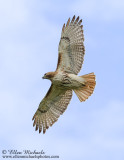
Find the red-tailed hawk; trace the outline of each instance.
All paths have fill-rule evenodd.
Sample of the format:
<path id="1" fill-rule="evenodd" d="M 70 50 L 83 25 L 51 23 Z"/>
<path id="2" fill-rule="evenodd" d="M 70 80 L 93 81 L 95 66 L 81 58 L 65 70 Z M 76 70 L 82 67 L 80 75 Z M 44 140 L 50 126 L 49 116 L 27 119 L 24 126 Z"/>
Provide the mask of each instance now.
<path id="1" fill-rule="evenodd" d="M 50 88 L 46 95 L 41 102 L 36 112 L 33 117 L 34 122 L 33 125 L 34 127 L 36 124 L 36 130 L 40 129 L 39 130 L 39 134 L 43 129 L 43 133 L 58 120 L 59 116 L 65 111 L 72 97 L 72 91 L 74 91 L 78 97 L 81 102 L 86 100 L 93 93 L 95 85 L 95 77 L 94 73 L 87 74 L 82 76 L 77 76 L 77 75 L 80 70 L 82 66 L 85 51 L 83 42 L 84 40 L 82 25 L 81 26 L 82 20 L 79 20 L 79 15 L 75 20 L 75 15 L 70 22 L 70 17 L 68 20 L 66 26 L 64 23 L 62 30 L 61 37 L 58 50 L 58 61 L 57 68 L 55 72 L 50 72 L 46 73 L 43 77 L 43 79 L 49 79 L 52 83 Z"/>

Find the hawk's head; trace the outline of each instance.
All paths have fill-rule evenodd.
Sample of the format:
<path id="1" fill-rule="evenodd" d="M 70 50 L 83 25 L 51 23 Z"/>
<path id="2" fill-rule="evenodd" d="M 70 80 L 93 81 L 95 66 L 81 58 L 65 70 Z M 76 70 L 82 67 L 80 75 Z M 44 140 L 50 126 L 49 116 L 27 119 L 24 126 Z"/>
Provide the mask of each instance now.
<path id="1" fill-rule="evenodd" d="M 45 79 L 47 79 L 52 80 L 52 79 L 55 75 L 57 73 L 53 72 L 48 72 L 47 74 L 46 72 L 42 78 Z"/>

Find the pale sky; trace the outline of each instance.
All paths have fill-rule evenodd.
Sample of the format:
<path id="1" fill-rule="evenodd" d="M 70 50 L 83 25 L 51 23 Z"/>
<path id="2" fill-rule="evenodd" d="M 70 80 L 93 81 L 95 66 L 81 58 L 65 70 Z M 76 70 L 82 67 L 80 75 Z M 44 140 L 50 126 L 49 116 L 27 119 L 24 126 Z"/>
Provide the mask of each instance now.
<path id="1" fill-rule="evenodd" d="M 59 155 L 59 160 L 92 160 L 124 160 L 124 70 L 124 0 L 76 0 L 60 1 L 54 0 L 52 1 L 48 0 L 44 1 L 38 0 L 0 0 L 0 110 L 1 108 L 0 117 L 1 124 L 0 139 L 0 145 L 1 153 L 3 149 L 16 149 L 19 151 L 26 149 L 35 150 L 39 151 L 43 149 L 47 155 Z M 47 130 L 45 135 L 37 133 L 33 127 L 32 118 L 40 102 L 45 95 L 50 86 L 50 81 L 41 79 L 44 73 L 55 70 L 57 64 L 58 54 L 58 46 L 60 38 L 62 26 L 68 19 L 73 17 L 73 15 L 79 16 L 83 19 L 85 42 L 85 54 L 83 67 L 79 74 L 80 75 L 86 74 L 92 72 L 96 73 L 96 87 L 92 96 L 85 102 L 80 103 L 80 102 L 74 93 L 70 104 L 65 112 L 52 127 Z"/>

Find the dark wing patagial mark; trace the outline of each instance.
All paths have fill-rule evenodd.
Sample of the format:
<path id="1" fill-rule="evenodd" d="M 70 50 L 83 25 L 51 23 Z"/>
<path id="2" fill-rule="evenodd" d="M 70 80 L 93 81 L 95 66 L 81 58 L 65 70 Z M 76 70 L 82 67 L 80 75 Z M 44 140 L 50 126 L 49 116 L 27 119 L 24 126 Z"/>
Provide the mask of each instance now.
<path id="1" fill-rule="evenodd" d="M 42 114 L 43 113 L 47 112 L 47 110 L 42 110 L 38 108 L 38 112 L 39 110 Z"/>
<path id="2" fill-rule="evenodd" d="M 70 42 L 70 39 L 67 37 L 63 37 L 60 39 L 64 39 Z"/>
<path id="3" fill-rule="evenodd" d="M 62 56 L 63 55 L 59 54 L 58 59 L 58 60 L 57 66 L 56 71 L 61 63 L 62 57 Z"/>

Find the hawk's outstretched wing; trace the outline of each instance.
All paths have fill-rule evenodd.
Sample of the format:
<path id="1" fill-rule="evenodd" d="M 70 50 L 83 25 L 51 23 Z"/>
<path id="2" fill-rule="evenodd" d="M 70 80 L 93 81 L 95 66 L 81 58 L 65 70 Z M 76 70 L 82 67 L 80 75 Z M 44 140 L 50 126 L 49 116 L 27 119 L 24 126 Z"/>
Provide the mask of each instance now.
<path id="1" fill-rule="evenodd" d="M 70 17 L 68 20 L 66 25 L 66 27 L 64 23 L 62 30 L 61 37 L 58 50 L 59 54 L 58 61 L 57 70 L 67 71 L 65 72 L 70 73 L 77 74 L 80 70 L 82 66 L 84 54 L 85 52 L 83 41 L 84 41 L 84 37 L 81 22 L 82 24 L 82 20 L 79 20 L 79 15 L 76 20 L 74 15 L 70 23 Z"/>
<path id="2" fill-rule="evenodd" d="M 72 97 L 72 92 L 71 90 L 67 90 L 61 89 L 56 88 L 56 86 L 52 84 L 49 90 L 44 98 L 41 102 L 38 109 L 37 110 L 33 117 L 34 122 L 33 126 L 37 125 L 36 126 L 36 130 L 40 129 L 39 130 L 39 134 L 43 129 L 43 133 L 45 133 L 47 128 L 48 130 L 49 126 L 51 126 L 57 121 L 59 117 L 66 109 Z"/>

